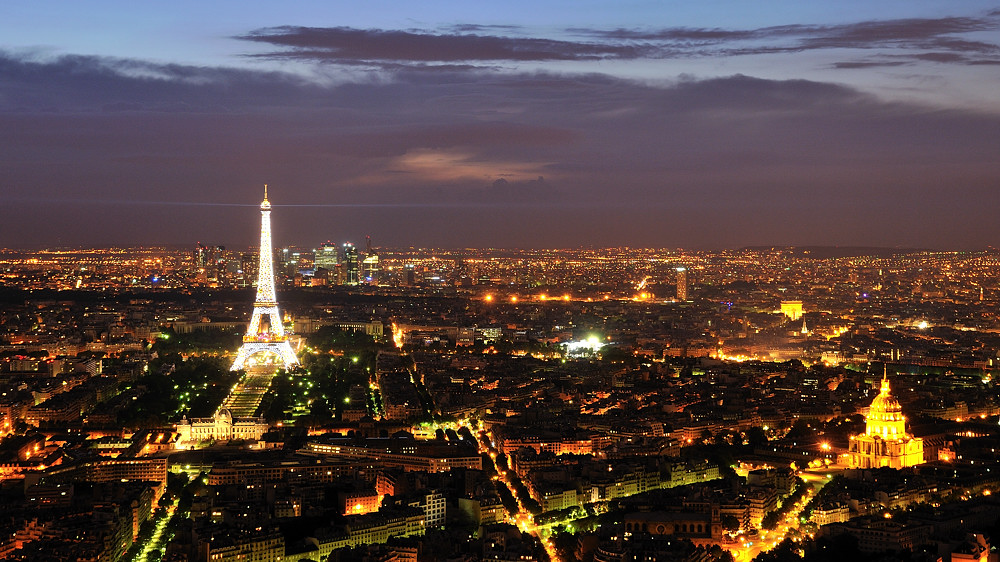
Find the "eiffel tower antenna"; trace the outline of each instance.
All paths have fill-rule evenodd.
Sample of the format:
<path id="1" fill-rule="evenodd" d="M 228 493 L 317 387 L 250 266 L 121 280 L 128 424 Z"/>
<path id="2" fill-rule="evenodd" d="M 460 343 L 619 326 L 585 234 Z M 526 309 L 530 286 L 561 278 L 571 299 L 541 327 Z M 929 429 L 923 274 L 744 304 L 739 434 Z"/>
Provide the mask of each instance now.
<path id="1" fill-rule="evenodd" d="M 273 269 L 273 259 L 270 218 L 271 205 L 267 198 L 267 185 L 261 205 L 261 231 L 257 289 L 252 317 L 246 333 L 231 370 L 249 369 L 256 366 L 265 367 L 271 365 L 288 369 L 298 364 L 297 359 L 284 332 L 281 316 L 277 305 Z"/>

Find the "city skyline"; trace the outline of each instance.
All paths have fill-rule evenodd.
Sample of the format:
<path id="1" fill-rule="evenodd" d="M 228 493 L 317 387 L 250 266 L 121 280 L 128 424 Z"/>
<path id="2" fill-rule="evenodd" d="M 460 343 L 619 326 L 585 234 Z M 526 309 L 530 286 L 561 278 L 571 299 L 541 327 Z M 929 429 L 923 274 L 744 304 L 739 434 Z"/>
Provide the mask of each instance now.
<path id="1" fill-rule="evenodd" d="M 710 252 L 624 248 L 562 250 L 382 249 L 329 244 L 320 251 L 272 248 L 270 198 L 266 187 L 259 208 L 259 247 L 249 251 L 209 247 L 0 251 L 3 313 L 0 317 L 0 475 L 5 487 L 1 552 L 20 560 L 341 560 L 381 551 L 384 559 L 530 560 L 556 562 L 645 558 L 711 562 L 798 560 L 942 559 L 989 553 L 999 529 L 1000 414 L 999 252 L 872 252 L 851 257 L 815 248 Z"/>
<path id="2" fill-rule="evenodd" d="M 825 7 L 773 2 L 763 9 L 725 2 L 697 8 L 677 3 L 635 3 L 625 6 L 547 2 L 501 8 L 439 2 L 417 9 L 385 3 L 342 11 L 320 3 L 289 6 L 181 3 L 162 8 L 107 2 L 92 7 L 39 4 L 4 7 L 0 25 L 0 121 L 9 134 L 0 139 L 0 199 L 9 215 L 0 227 L 1 247 L 183 245 L 199 240 L 241 247 L 255 243 L 241 207 L 255 206 L 260 186 L 270 184 L 283 217 L 273 227 L 283 246 L 372 236 L 379 245 L 459 247 L 673 247 L 704 249 L 770 245 L 849 245 L 976 250 L 999 243 L 987 227 L 1000 176 L 1000 108 L 993 94 L 998 83 L 1000 13 L 987 2 L 843 4 Z"/>

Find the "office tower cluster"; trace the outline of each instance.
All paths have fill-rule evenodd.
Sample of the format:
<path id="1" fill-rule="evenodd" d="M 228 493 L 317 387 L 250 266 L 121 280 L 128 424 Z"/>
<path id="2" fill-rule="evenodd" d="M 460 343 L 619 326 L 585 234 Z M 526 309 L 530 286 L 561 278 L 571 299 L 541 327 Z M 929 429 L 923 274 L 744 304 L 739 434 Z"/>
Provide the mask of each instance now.
<path id="1" fill-rule="evenodd" d="M 309 250 L 293 247 L 282 248 L 277 254 L 276 258 L 281 267 L 281 273 L 296 286 L 345 286 L 378 285 L 380 281 L 379 255 L 371 246 L 370 238 L 368 238 L 365 250 L 362 254 L 354 243 L 348 242 L 337 244 L 328 241 L 313 250 Z"/>

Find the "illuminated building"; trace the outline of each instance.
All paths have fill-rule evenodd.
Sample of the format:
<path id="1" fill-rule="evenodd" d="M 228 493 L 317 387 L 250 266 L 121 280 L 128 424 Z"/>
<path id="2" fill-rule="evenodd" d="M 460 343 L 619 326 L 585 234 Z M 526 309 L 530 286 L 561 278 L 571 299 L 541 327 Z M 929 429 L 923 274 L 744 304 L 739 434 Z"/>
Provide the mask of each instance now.
<path id="1" fill-rule="evenodd" d="M 362 279 L 365 284 L 377 285 L 379 281 L 379 255 L 372 250 L 370 237 L 367 236 L 365 257 L 361 264 L 362 270 Z"/>
<path id="2" fill-rule="evenodd" d="M 248 253 L 242 253 L 240 256 L 240 264 L 239 268 L 240 276 L 240 280 L 239 285 L 242 287 L 250 286 L 252 280 L 257 276 L 258 268 L 258 254 Z"/>
<path id="3" fill-rule="evenodd" d="M 468 516 L 473 523 L 477 526 L 486 525 L 506 521 L 506 511 L 498 496 L 486 496 L 478 498 L 458 498 L 458 504 L 459 510 Z"/>
<path id="4" fill-rule="evenodd" d="M 322 268 L 332 272 L 339 266 L 339 258 L 336 245 L 327 241 L 314 251 L 314 267 L 318 269 Z"/>
<path id="5" fill-rule="evenodd" d="M 261 237 L 259 255 L 257 293 L 252 318 L 231 370 L 247 369 L 259 365 L 276 365 L 287 369 L 297 365 L 298 361 L 285 335 L 281 317 L 277 306 L 273 270 L 273 257 L 271 239 L 270 212 L 271 206 L 267 198 L 266 185 L 264 199 L 261 204 Z"/>
<path id="6" fill-rule="evenodd" d="M 678 267 L 676 270 L 676 297 L 679 302 L 687 301 L 688 297 L 688 291 L 687 270 L 683 267 Z"/>
<path id="7" fill-rule="evenodd" d="M 782 314 L 788 317 L 790 320 L 795 321 L 801 318 L 803 311 L 803 305 L 802 301 L 781 301 L 780 309 Z"/>
<path id="8" fill-rule="evenodd" d="M 419 498 L 414 501 L 408 502 L 408 506 L 417 508 L 423 511 L 425 518 L 425 524 L 426 528 L 441 527 L 445 526 L 446 516 L 446 507 L 447 503 L 445 495 L 436 490 L 431 490 L 426 494 L 419 494 Z"/>
<path id="9" fill-rule="evenodd" d="M 189 420 L 185 415 L 177 425 L 178 440 L 179 446 L 212 439 L 217 440 L 259 440 L 268 431 L 269 426 L 263 418 L 256 417 L 242 418 L 233 416 L 228 409 L 222 408 L 212 418 L 193 418 Z"/>
<path id="10" fill-rule="evenodd" d="M 373 488 L 366 491 L 357 491 L 340 494 L 340 503 L 343 515 L 356 515 L 377 512 L 381 504 L 381 497 Z"/>
<path id="11" fill-rule="evenodd" d="M 375 513 L 348 516 L 346 525 L 347 537 L 341 537 L 337 547 L 342 548 L 346 546 L 352 547 L 367 544 L 381 544 L 386 542 L 392 537 L 420 536 L 425 534 L 426 519 L 422 510 L 418 508 L 406 507 L 395 507 L 388 509 L 383 509 Z M 320 551 L 321 556 L 323 552 L 322 545 Z"/>
<path id="12" fill-rule="evenodd" d="M 345 285 L 358 285 L 360 280 L 359 277 L 359 257 L 357 249 L 352 243 L 343 243 L 343 266 L 345 270 Z"/>
<path id="13" fill-rule="evenodd" d="M 482 458 L 473 450 L 447 443 L 420 442 L 406 439 L 368 439 L 362 444 L 358 444 L 347 438 L 330 438 L 325 441 L 308 443 L 302 452 L 309 455 L 323 456 L 333 459 L 358 460 L 374 460 L 387 467 L 398 467 L 408 471 L 439 472 L 446 472 L 456 468 L 465 468 L 482 470 Z"/>
<path id="14" fill-rule="evenodd" d="M 371 253 L 373 254 L 367 254 L 362 263 L 362 271 L 365 284 L 378 285 L 378 279 L 379 259 L 377 254 Z"/>
<path id="15" fill-rule="evenodd" d="M 214 562 L 260 561 L 284 560 L 285 543 L 283 535 L 275 529 L 264 529 L 259 527 L 254 530 L 243 530 L 236 532 L 229 530 L 214 530 L 207 536 L 201 538 L 198 547 L 199 559 Z"/>
<path id="16" fill-rule="evenodd" d="M 293 479 L 300 482 L 332 482 L 341 478 L 355 478 L 357 469 L 354 464 L 346 462 L 331 462 L 310 459 L 297 462 L 293 461 L 278 460 L 262 461 L 237 460 L 214 464 L 208 475 L 208 486 L 223 486 L 239 484 L 263 485 L 268 482 L 289 480 Z"/>
<path id="17" fill-rule="evenodd" d="M 873 400 L 866 418 L 866 430 L 864 434 L 851 436 L 849 444 L 850 466 L 854 468 L 873 468 L 888 467 L 897 469 L 923 463 L 923 440 L 907 434 L 905 427 L 906 420 L 900 404 L 896 398 L 892 396 L 888 378 L 884 376 L 881 383 L 880 394 Z"/>
<path id="18" fill-rule="evenodd" d="M 835 536 L 846 534 L 853 536 L 857 541 L 857 548 L 863 553 L 884 553 L 888 552 L 897 553 L 904 550 L 912 551 L 927 543 L 933 531 L 933 526 L 916 522 L 901 522 L 880 517 L 869 516 L 852 519 L 846 522 L 830 524 L 821 528 L 819 536 Z"/>
<path id="19" fill-rule="evenodd" d="M 691 506 L 693 508 L 671 511 L 659 511 L 629 514 L 625 519 L 626 538 L 634 533 L 648 533 L 655 536 L 671 536 L 700 539 L 721 539 L 723 534 L 720 507 L 716 504 Z"/>

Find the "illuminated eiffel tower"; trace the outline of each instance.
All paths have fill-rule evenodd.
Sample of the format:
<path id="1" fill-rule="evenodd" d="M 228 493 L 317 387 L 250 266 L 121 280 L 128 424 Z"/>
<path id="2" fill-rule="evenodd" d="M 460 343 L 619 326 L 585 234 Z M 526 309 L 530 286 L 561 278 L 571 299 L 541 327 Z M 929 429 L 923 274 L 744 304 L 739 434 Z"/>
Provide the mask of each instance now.
<path id="1" fill-rule="evenodd" d="M 267 185 L 264 186 L 264 199 L 261 204 L 261 232 L 257 292 L 251 321 L 231 370 L 250 369 L 255 367 L 264 368 L 269 366 L 291 368 L 299 363 L 285 335 L 276 299 L 273 270 L 273 257 L 271 240 L 270 213 L 271 206 L 267 198 Z"/>

